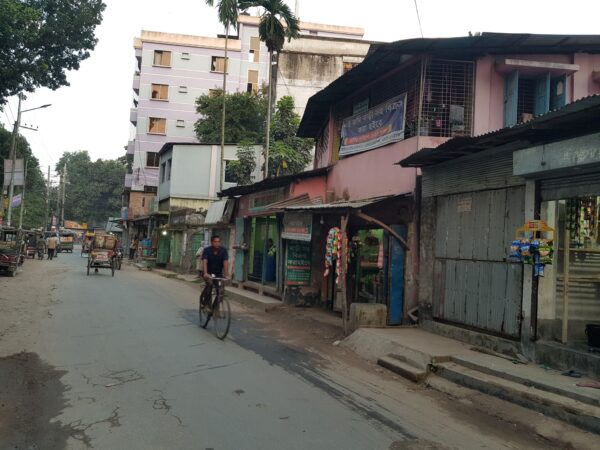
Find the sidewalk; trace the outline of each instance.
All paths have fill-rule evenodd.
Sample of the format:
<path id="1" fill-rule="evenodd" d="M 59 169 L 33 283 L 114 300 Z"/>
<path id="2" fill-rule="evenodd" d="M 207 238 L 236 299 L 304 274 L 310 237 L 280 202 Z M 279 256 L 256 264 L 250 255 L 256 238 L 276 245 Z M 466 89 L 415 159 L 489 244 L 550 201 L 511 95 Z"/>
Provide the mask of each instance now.
<path id="1" fill-rule="evenodd" d="M 229 297 L 233 300 L 264 312 L 269 312 L 283 305 L 281 301 L 268 297 L 257 294 L 253 292 L 230 286 L 227 286 L 226 290 Z M 170 270 L 159 268 L 148 268 L 144 263 L 133 263 L 132 265 L 141 270 L 148 270 L 167 278 L 174 278 L 183 281 L 196 284 L 202 284 L 204 280 L 193 274 L 181 274 Z"/>
<path id="2" fill-rule="evenodd" d="M 363 328 L 356 331 L 342 342 L 342 346 L 351 349 L 363 357 L 415 382 L 427 381 L 430 387 L 444 389 L 444 384 L 436 382 L 440 378 L 497 397 L 559 419 L 595 433 L 600 433 L 600 388 L 577 386 L 582 383 L 600 387 L 598 381 L 583 377 L 579 378 L 565 376 L 562 372 L 519 359 L 514 359 L 447 338 L 416 328 L 401 328 L 367 329 Z"/>

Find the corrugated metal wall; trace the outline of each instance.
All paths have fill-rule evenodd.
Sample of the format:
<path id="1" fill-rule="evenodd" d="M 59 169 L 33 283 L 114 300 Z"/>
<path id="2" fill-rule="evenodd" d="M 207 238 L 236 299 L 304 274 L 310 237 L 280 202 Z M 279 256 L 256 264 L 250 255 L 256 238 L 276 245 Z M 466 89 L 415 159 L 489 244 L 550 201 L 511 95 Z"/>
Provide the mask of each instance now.
<path id="1" fill-rule="evenodd" d="M 517 338 L 520 334 L 520 324 L 523 270 L 522 265 L 505 262 L 509 244 L 514 238 L 515 230 L 524 223 L 525 187 L 519 186 L 508 188 L 439 196 L 436 203 L 435 258 L 433 296 L 433 317 Z M 465 183 L 473 184 L 474 180 L 464 179 Z"/>
<path id="2" fill-rule="evenodd" d="M 500 153 L 486 153 L 486 157 L 466 158 L 459 164 L 445 164 L 423 169 L 422 192 L 424 197 L 428 197 L 455 193 L 499 188 L 511 186 L 524 185 L 525 181 L 522 177 L 513 176 L 512 167 L 512 151 Z"/>

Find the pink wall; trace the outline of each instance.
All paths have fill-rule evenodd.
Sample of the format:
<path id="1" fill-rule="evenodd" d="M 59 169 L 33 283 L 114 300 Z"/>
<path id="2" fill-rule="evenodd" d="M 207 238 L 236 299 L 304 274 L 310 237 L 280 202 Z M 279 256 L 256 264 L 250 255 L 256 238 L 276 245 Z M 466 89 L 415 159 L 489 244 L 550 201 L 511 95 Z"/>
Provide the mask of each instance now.
<path id="1" fill-rule="evenodd" d="M 503 127 L 504 89 L 504 76 L 498 73 L 495 69 L 495 58 L 490 56 L 479 59 L 476 63 L 475 96 L 474 107 L 473 131 L 474 135 L 478 135 L 499 129 Z"/>
<path id="2" fill-rule="evenodd" d="M 416 183 L 416 169 L 410 168 L 402 168 L 396 163 L 412 154 L 419 149 L 427 147 L 434 147 L 446 141 L 448 138 L 420 137 L 416 137 L 342 159 L 333 166 L 327 179 L 327 190 L 333 192 L 335 199 L 357 200 L 389 195 L 409 193 L 414 191 Z"/>
<path id="3" fill-rule="evenodd" d="M 572 101 L 579 99 L 592 94 L 600 94 L 600 83 L 596 82 L 592 79 L 592 71 L 600 71 L 600 55 L 576 54 L 573 57 L 573 63 L 580 65 L 580 70 L 571 77 L 572 97 Z"/>
<path id="4" fill-rule="evenodd" d="M 326 195 L 327 179 L 326 175 L 323 175 L 301 180 L 291 183 L 290 188 L 290 198 L 296 197 L 307 193 L 311 199 L 319 197 L 326 203 Z"/>

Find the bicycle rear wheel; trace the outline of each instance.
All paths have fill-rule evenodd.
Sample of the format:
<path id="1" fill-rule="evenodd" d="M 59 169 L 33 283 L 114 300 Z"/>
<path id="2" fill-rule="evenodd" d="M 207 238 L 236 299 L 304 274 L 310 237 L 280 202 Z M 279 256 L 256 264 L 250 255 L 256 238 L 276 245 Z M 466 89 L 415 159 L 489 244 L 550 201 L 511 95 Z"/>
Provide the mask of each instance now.
<path id="1" fill-rule="evenodd" d="M 216 336 L 221 340 L 225 339 L 227 335 L 230 328 L 231 320 L 231 312 L 229 303 L 227 299 L 222 295 L 217 301 L 213 309 L 213 318 Z"/>

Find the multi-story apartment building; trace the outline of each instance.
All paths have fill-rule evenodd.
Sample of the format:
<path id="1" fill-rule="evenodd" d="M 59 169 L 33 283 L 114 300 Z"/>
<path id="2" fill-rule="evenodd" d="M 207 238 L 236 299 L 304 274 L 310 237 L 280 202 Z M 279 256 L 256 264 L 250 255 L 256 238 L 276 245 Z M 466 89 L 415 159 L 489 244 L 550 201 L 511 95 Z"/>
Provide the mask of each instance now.
<path id="1" fill-rule="evenodd" d="M 141 36 L 133 39 L 137 65 L 133 80 L 134 99 L 129 119 L 135 128 L 135 138 L 128 143 L 127 152 L 133 159 L 132 173 L 126 175 L 125 182 L 126 201 L 129 202 L 129 192 L 156 193 L 159 185 L 159 151 L 167 143 L 197 143 L 194 128 L 197 117 L 195 101 L 201 95 L 222 87 L 225 39 L 221 37 L 206 37 L 147 31 L 142 31 Z M 295 97 L 298 110 L 301 114 L 309 97 L 361 61 L 368 51 L 370 43 L 362 40 L 364 29 L 301 22 L 301 37 L 287 45 L 280 55 L 276 91 L 278 96 L 291 95 Z M 227 92 L 256 91 L 268 78 L 268 51 L 258 36 L 259 17 L 242 15 L 239 19 L 239 35 L 229 39 Z"/>

